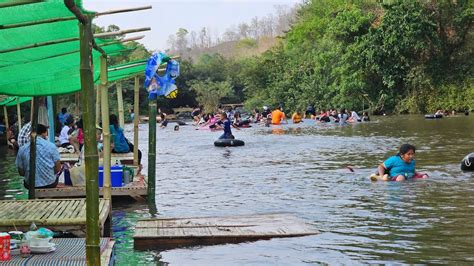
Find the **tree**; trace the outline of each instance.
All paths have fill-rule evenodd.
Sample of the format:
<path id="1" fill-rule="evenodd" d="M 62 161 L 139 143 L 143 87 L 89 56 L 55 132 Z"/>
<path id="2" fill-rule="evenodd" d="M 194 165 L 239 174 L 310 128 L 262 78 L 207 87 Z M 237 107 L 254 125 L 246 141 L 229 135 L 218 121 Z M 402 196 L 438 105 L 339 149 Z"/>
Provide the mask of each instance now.
<path id="1" fill-rule="evenodd" d="M 227 96 L 232 92 L 231 85 L 229 81 L 218 82 L 214 82 L 208 79 L 203 81 L 201 80 L 197 80 L 190 82 L 189 86 L 196 92 L 197 96 L 197 100 L 199 104 L 203 106 L 205 112 L 214 112 L 216 111 L 221 99 Z"/>

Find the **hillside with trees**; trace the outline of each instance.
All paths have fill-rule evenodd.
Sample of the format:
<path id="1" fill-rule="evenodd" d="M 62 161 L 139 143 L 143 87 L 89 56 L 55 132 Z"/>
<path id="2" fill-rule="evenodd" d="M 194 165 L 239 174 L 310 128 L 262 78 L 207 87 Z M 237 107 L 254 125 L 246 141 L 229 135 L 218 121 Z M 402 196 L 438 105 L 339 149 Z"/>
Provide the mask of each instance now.
<path id="1" fill-rule="evenodd" d="M 308 1 L 297 10 L 295 21 L 277 45 L 259 56 L 243 58 L 228 58 L 218 54 L 203 54 L 196 61 L 183 62 L 184 67 L 179 80 L 182 96 L 191 99 L 193 95 L 200 95 L 204 84 L 215 89 L 222 87 L 221 102 L 245 102 L 248 108 L 282 104 L 286 110 L 303 109 L 309 104 L 315 104 L 317 108 L 350 108 L 401 113 L 414 113 L 431 111 L 438 108 L 461 110 L 474 108 L 473 63 L 473 33 L 472 28 L 473 10 L 472 1 L 429 1 L 425 0 L 409 1 L 384 1 L 362 0 L 356 1 L 330 0 Z"/>

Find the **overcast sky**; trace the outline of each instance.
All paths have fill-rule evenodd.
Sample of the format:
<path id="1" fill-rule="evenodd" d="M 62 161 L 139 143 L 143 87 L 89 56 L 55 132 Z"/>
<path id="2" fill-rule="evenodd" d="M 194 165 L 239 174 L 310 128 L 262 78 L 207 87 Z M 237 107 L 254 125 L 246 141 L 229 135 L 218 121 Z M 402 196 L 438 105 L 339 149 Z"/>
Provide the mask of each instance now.
<path id="1" fill-rule="evenodd" d="M 151 27 L 152 31 L 126 35 L 128 36 L 145 35 L 146 37 L 139 41 L 145 45 L 149 50 L 164 50 L 167 46 L 167 42 L 169 35 L 176 33 L 177 29 L 184 28 L 190 31 L 198 31 L 203 27 L 210 27 L 211 35 L 215 40 L 216 34 L 222 35 L 226 29 L 232 26 L 244 22 L 249 23 L 252 18 L 256 16 L 260 18 L 275 12 L 275 5 L 283 5 L 292 6 L 302 1 L 300 0 L 204 0 L 151 0 L 147 1 L 139 0 L 83 0 L 83 4 L 86 9 L 97 11 L 105 11 L 123 8 L 137 7 L 151 5 L 154 7 L 150 10 L 140 11 L 103 16 L 93 21 L 100 26 L 107 26 L 113 23 L 123 29 L 128 29 L 146 27 Z"/>

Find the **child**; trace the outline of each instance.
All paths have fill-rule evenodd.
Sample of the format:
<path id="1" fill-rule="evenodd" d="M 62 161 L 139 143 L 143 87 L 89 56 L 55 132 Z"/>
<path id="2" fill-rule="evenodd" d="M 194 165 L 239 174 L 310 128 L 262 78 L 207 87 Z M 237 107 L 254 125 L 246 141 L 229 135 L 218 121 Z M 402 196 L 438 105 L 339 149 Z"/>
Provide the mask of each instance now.
<path id="1" fill-rule="evenodd" d="M 235 138 L 232 134 L 231 130 L 231 126 L 232 126 L 237 129 L 240 130 L 238 127 L 231 123 L 227 116 L 227 113 L 223 112 L 221 115 L 221 119 L 223 130 L 224 128 L 224 133 L 218 138 L 221 139 L 235 139 Z"/>
<path id="2" fill-rule="evenodd" d="M 378 167 L 378 177 L 374 176 L 375 175 L 371 176 L 372 181 L 374 178 L 379 179 L 386 181 L 403 181 L 408 179 L 417 178 L 427 178 L 429 175 L 419 173 L 415 171 L 415 153 L 416 149 L 413 145 L 407 144 L 403 144 L 400 149 L 398 154 L 390 157 Z M 385 173 L 388 169 L 388 174 Z"/>

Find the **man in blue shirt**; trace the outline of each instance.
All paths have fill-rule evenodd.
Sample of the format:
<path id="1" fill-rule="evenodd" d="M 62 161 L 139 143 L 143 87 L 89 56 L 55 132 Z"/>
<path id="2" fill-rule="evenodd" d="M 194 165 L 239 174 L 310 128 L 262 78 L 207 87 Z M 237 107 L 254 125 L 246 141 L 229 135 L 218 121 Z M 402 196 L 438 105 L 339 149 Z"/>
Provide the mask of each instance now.
<path id="1" fill-rule="evenodd" d="M 37 128 L 36 151 L 36 165 L 35 188 L 52 188 L 57 186 L 59 175 L 55 174 L 61 171 L 60 156 L 55 145 L 47 140 L 48 138 L 48 134 L 46 126 L 38 124 Z M 19 174 L 25 177 L 24 182 L 25 187 L 28 188 L 29 186 L 28 182 L 29 174 L 30 148 L 31 143 L 27 143 L 19 149 L 16 160 L 16 164 Z"/>

